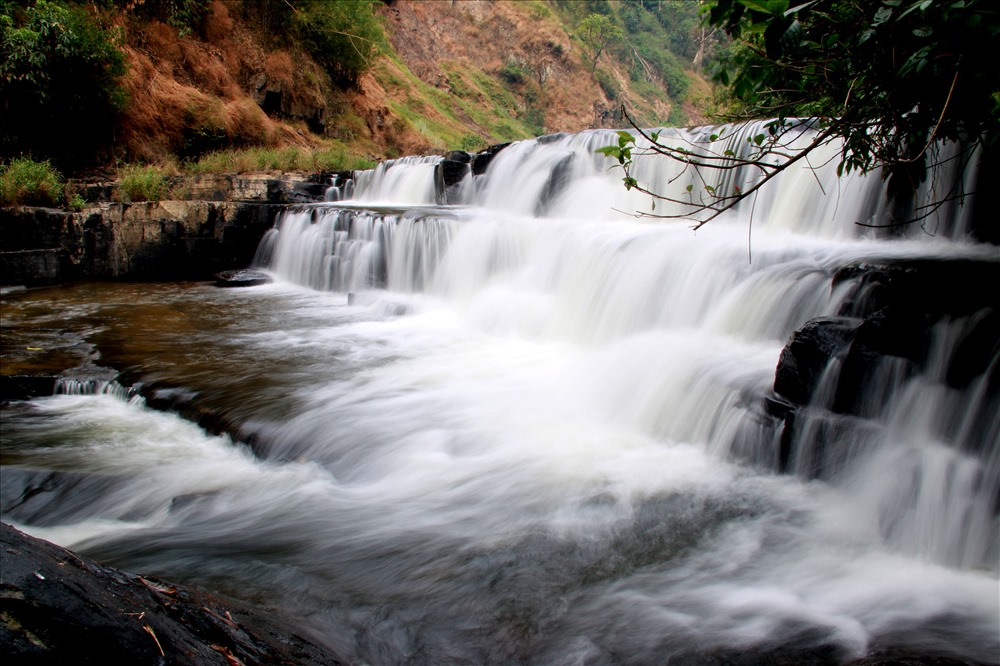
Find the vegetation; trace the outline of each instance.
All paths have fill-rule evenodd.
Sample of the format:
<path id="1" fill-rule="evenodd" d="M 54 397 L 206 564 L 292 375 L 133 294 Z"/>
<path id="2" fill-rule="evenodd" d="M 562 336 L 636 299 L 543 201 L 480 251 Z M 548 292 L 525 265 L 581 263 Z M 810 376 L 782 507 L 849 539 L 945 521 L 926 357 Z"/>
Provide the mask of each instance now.
<path id="1" fill-rule="evenodd" d="M 61 201 L 63 188 L 60 173 L 47 161 L 39 162 L 26 158 L 17 158 L 6 164 L 0 165 L 0 205 L 30 205 L 55 206 Z"/>
<path id="2" fill-rule="evenodd" d="M 790 8 L 788 0 L 716 0 L 711 6 L 709 20 L 743 42 L 716 76 L 727 85 L 740 117 L 777 117 L 778 123 L 791 116 L 824 118 L 828 134 L 845 140 L 841 166 L 844 171 L 869 171 L 881 165 L 893 173 L 922 173 L 922 168 L 913 169 L 934 140 L 983 142 L 995 138 L 1000 121 L 1000 73 L 991 59 L 992 46 L 1000 35 L 1000 7 L 990 0 L 882 0 L 861 5 L 843 0 L 821 0 Z"/>
<path id="3" fill-rule="evenodd" d="M 119 178 L 118 191 L 120 200 L 124 202 L 149 201 L 160 201 L 167 192 L 167 176 L 161 167 L 154 165 L 126 165 L 119 170 Z"/>
<path id="4" fill-rule="evenodd" d="M 370 168 L 374 165 L 373 161 L 349 157 L 345 149 L 336 147 L 317 150 L 310 150 L 294 147 L 279 148 L 252 148 L 217 151 L 203 155 L 196 161 L 184 165 L 184 172 L 191 174 L 222 173 L 243 173 L 265 171 L 323 171 L 327 172 Z"/>
<path id="5" fill-rule="evenodd" d="M 293 13 L 293 24 L 296 31 L 310 52 L 325 68 L 334 81 L 343 85 L 353 85 L 361 75 L 370 68 L 379 43 L 385 40 L 382 29 L 374 10 L 375 0 L 339 0 L 333 3 L 326 0 L 297 0 L 287 3 Z"/>
<path id="6" fill-rule="evenodd" d="M 56 159 L 63 165 L 73 165 L 92 159 L 95 151 L 109 142 L 116 117 L 128 100 L 120 83 L 126 71 L 125 57 L 117 46 L 118 34 L 97 23 L 91 14 L 78 7 L 42 0 L 25 7 L 9 0 L 0 1 L 0 105 L 0 155 L 7 158 L 28 154 Z"/>
<path id="7" fill-rule="evenodd" d="M 721 28 L 738 40 L 715 76 L 727 87 L 735 119 L 773 118 L 767 133 L 751 138 L 759 150 L 749 159 L 742 159 L 728 151 L 696 155 L 685 147 L 671 147 L 653 140 L 653 150 L 700 168 L 731 169 L 744 163 L 757 168 L 762 177 L 750 187 L 730 192 L 710 192 L 710 201 L 692 207 L 694 213 L 707 213 L 700 225 L 749 196 L 784 169 L 830 141 L 842 141 L 839 172 L 880 170 L 897 202 L 909 203 L 938 152 L 933 147 L 945 141 L 959 145 L 962 164 L 967 164 L 976 149 L 992 150 L 1000 133 L 1000 75 L 987 52 L 1000 34 L 1000 7 L 989 0 L 881 0 L 860 4 L 847 0 L 814 0 L 793 5 L 787 0 L 713 0 L 707 4 L 707 23 Z M 810 146 L 793 156 L 783 155 L 781 137 L 795 116 L 813 118 L 818 132 Z M 623 135 L 618 145 L 603 149 L 626 169 L 625 185 L 664 198 L 641 188 L 627 171 L 631 163 L 631 141 Z M 915 222 L 933 213 L 943 200 L 919 211 L 912 208 L 892 224 Z M 944 200 L 965 196 L 963 191 L 953 191 Z"/>
<path id="8" fill-rule="evenodd" d="M 625 36 L 624 30 L 605 15 L 593 13 L 587 16 L 578 24 L 577 29 L 578 34 L 590 57 L 591 65 L 591 71 L 595 73 L 597 62 L 601 55 L 606 49 L 623 41 Z"/>
<path id="9" fill-rule="evenodd" d="M 65 173 L 101 177 L 116 165 L 142 162 L 164 166 L 159 170 L 116 169 L 128 180 L 122 198 L 156 198 L 157 175 L 184 173 L 350 169 L 371 165 L 371 159 L 433 149 L 472 148 L 585 125 L 590 103 L 568 112 L 557 88 L 571 80 L 574 101 L 593 94 L 596 122 L 621 122 L 606 110 L 606 101 L 636 103 L 648 119 L 682 119 L 681 102 L 688 79 L 685 62 L 667 52 L 666 43 L 686 45 L 685 59 L 692 58 L 694 3 L 675 0 L 531 0 L 491 8 L 482 25 L 497 19 L 519 26 L 538 26 L 537 34 L 514 35 L 515 47 L 504 51 L 501 71 L 485 70 L 461 57 L 427 63 L 425 54 L 397 53 L 388 39 L 384 17 L 399 20 L 391 4 L 375 0 L 285 0 L 259 3 L 204 0 L 0 0 L 0 161 L 24 157 L 48 161 Z M 595 47 L 585 62 L 566 27 L 576 25 Z M 445 52 L 468 37 L 460 34 L 440 41 Z M 665 27 L 683 17 L 680 36 Z M 546 127 L 572 117 L 573 127 Z"/>

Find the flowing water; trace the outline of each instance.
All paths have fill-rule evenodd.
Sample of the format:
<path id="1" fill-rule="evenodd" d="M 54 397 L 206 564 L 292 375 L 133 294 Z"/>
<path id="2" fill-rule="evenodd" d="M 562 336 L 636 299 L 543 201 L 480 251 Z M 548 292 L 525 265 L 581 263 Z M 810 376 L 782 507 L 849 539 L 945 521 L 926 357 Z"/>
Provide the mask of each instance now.
<path id="1" fill-rule="evenodd" d="M 849 280 L 831 286 L 835 271 L 853 263 L 917 257 L 996 259 L 996 249 L 964 241 L 962 209 L 943 211 L 903 238 L 880 240 L 852 223 L 879 219 L 883 209 L 877 179 L 837 179 L 830 165 L 787 173 L 758 199 L 692 233 L 687 222 L 638 220 L 630 213 L 671 209 L 625 189 L 594 148 L 616 141 L 614 132 L 592 132 L 516 143 L 498 154 L 484 176 L 466 178 L 440 206 L 433 159 L 402 159 L 356 178 L 353 199 L 291 209 L 263 242 L 258 259 L 277 279 L 269 285 L 234 291 L 203 285 L 84 285 L 6 293 L 3 304 L 5 365 L 24 370 L 41 353 L 75 368 L 54 396 L 5 405 L 3 431 L 3 518 L 30 532 L 123 568 L 173 579 L 280 608 L 347 661 L 375 664 L 841 663 L 885 646 L 993 663 L 999 660 L 998 509 L 1000 419 L 985 367 L 961 390 L 943 380 L 942 360 L 981 313 L 944 321 L 935 329 L 929 366 L 920 374 L 890 372 L 856 415 L 835 414 L 820 386 L 786 472 L 780 473 L 781 422 L 765 411 L 779 354 L 791 333 L 812 318 L 841 313 L 859 285 Z M 109 366 L 160 403 L 192 406 L 225 424 L 229 434 L 214 435 L 169 411 L 158 411 L 114 381 Z M 634 176 L 685 195 L 695 176 L 664 160 L 637 163 Z M 695 142 L 708 130 L 675 136 Z"/>

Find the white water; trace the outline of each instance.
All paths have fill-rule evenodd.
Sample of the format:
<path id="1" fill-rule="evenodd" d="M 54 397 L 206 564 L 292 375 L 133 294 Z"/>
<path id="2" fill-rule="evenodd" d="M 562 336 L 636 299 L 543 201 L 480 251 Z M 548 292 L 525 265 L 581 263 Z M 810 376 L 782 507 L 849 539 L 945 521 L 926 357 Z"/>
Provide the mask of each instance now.
<path id="1" fill-rule="evenodd" d="M 127 566 L 277 602 L 347 658 L 366 663 L 653 663 L 731 654 L 799 654 L 803 663 L 839 663 L 886 645 L 991 662 L 998 660 L 998 419 L 981 378 L 962 391 L 944 386 L 942 363 L 966 320 L 941 327 L 929 370 L 915 377 L 892 378 L 860 418 L 832 414 L 822 394 L 813 401 L 786 475 L 778 474 L 779 424 L 763 411 L 780 351 L 791 333 L 813 317 L 837 314 L 855 284 L 831 288 L 833 271 L 854 262 L 892 257 L 994 257 L 996 250 L 961 242 L 961 221 L 945 221 L 959 240 L 929 238 L 879 242 L 849 223 L 878 213 L 878 181 L 838 181 L 827 171 L 790 173 L 756 203 L 750 239 L 746 207 L 693 233 L 684 222 L 641 222 L 621 212 L 648 206 L 648 198 L 628 193 L 594 150 L 616 135 L 596 132 L 509 146 L 467 191 L 467 206 L 434 208 L 433 159 L 401 161 L 358 178 L 355 201 L 288 212 L 264 244 L 277 284 L 240 292 L 199 294 L 200 306 L 244 313 L 238 328 L 221 316 L 218 330 L 187 343 L 232 373 L 226 382 L 197 365 L 152 369 L 197 393 L 251 386 L 263 399 L 230 405 L 260 456 L 175 418 L 101 394 L 40 399 L 16 419 L 19 466 L 89 473 L 79 500 L 37 514 L 14 512 L 18 526 Z M 655 184 L 675 176 L 669 163 L 640 165 L 635 173 Z M 810 429 L 823 432 L 826 449 L 811 449 Z M 71 453 L 41 443 L 74 441 Z M 823 457 L 822 474 L 807 472 Z"/>

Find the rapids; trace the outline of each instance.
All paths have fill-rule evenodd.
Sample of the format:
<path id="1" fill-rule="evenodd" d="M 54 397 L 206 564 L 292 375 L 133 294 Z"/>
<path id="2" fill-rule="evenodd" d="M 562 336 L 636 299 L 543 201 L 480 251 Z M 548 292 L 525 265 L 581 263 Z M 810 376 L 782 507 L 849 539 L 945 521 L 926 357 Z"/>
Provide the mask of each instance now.
<path id="1" fill-rule="evenodd" d="M 65 355 L 73 367 L 54 396 L 6 404 L 3 413 L 3 518 L 20 528 L 111 564 L 282 608 L 300 618 L 304 630 L 350 663 L 504 664 L 843 663 L 883 647 L 994 663 L 1000 655 L 999 415 L 986 368 L 963 389 L 948 387 L 936 362 L 917 375 L 889 372 L 861 415 L 837 415 L 820 389 L 787 473 L 779 473 L 780 422 L 765 412 L 780 352 L 791 334 L 812 318 L 841 314 L 859 284 L 831 281 L 838 268 L 864 262 L 931 257 L 997 261 L 996 249 L 968 241 L 962 207 L 952 206 L 892 240 L 853 223 L 880 219 L 885 209 L 879 178 L 836 177 L 834 164 L 810 165 L 784 174 L 759 197 L 693 233 L 686 222 L 634 218 L 669 207 L 626 189 L 595 148 L 615 142 L 615 133 L 596 131 L 515 143 L 498 153 L 484 175 L 467 177 L 443 205 L 434 183 L 437 158 L 405 158 L 360 175 L 345 189 L 354 198 L 291 208 L 262 242 L 257 259 L 276 282 L 238 291 L 203 285 L 82 285 L 6 293 L 3 302 L 5 364 L 23 363 L 27 346 Z M 667 160 L 643 158 L 633 171 L 643 183 L 685 191 L 695 177 Z M 107 366 L 160 404 L 194 406 L 225 424 L 220 435 L 147 403 L 109 377 Z M 935 328 L 933 358 L 945 357 L 978 313 Z M 844 446 L 815 473 L 811 444 L 819 428 Z M 673 133 L 694 144 L 717 128 Z M 729 144 L 740 150 L 753 127 L 735 133 Z"/>

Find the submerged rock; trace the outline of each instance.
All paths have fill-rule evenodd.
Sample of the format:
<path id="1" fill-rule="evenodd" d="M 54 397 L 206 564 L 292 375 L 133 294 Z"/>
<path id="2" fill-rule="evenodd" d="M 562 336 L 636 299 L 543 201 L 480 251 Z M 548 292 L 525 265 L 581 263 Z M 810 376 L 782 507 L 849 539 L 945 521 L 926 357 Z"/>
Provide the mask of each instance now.
<path id="1" fill-rule="evenodd" d="M 216 282 L 216 286 L 223 287 L 247 287 L 260 285 L 269 283 L 273 280 L 268 274 L 262 271 L 251 269 L 240 269 L 220 272 L 215 275 Z"/>
<path id="2" fill-rule="evenodd" d="M 335 657 L 307 638 L 287 620 L 267 610 L 252 608 L 150 577 L 143 577 L 99 564 L 53 544 L 27 535 L 6 524 L 0 524 L 3 564 L 0 574 L 0 640 L 4 644 L 5 664 L 88 664 L 124 663 L 136 665 L 155 664 L 340 664 Z"/>

